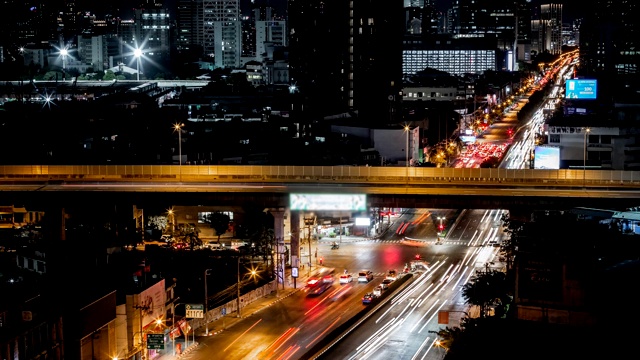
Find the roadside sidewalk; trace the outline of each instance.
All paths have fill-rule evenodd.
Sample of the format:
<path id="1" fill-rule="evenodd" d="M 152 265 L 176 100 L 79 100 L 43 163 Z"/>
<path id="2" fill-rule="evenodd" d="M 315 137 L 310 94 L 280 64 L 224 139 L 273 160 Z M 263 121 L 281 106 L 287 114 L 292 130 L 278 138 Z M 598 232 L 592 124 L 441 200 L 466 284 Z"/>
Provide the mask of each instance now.
<path id="1" fill-rule="evenodd" d="M 209 322 L 207 326 L 201 326 L 195 330 L 195 343 L 192 343 L 191 336 L 189 339 L 189 346 L 183 350 L 181 355 L 174 356 L 171 344 L 165 345 L 165 353 L 159 355 L 152 358 L 154 360 L 170 360 L 179 359 L 189 353 L 196 350 L 200 342 L 207 336 L 215 336 L 221 333 L 264 309 L 277 303 L 299 291 L 303 290 L 306 284 L 309 274 L 308 269 L 300 270 L 300 275 L 296 280 L 296 287 L 291 277 L 290 269 L 285 270 L 285 277 L 284 284 L 278 284 L 278 290 L 255 300 L 241 309 L 241 317 L 238 317 L 237 312 L 230 313 L 216 320 Z M 322 266 L 313 265 L 311 271 L 311 275 L 315 275 Z M 176 343 L 183 343 L 182 339 Z M 208 335 L 206 332 L 208 327 Z"/>

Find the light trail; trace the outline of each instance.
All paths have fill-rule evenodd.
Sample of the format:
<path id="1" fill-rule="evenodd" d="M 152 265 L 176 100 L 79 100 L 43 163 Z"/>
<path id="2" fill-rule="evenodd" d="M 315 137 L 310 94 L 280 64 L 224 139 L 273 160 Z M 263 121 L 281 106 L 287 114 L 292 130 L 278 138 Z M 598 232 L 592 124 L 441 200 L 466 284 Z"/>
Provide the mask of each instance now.
<path id="1" fill-rule="evenodd" d="M 257 321 L 250 327 L 246 330 L 240 335 L 223 350 L 223 352 L 227 351 L 229 348 L 230 347 L 243 336 L 257 325 L 263 320 L 261 319 L 260 319 Z"/>

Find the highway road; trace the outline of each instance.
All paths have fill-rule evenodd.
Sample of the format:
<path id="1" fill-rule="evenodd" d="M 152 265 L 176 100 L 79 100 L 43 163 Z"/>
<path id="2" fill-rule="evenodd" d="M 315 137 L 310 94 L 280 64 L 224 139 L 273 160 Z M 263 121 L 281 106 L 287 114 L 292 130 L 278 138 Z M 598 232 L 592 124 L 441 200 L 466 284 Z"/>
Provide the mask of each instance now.
<path id="1" fill-rule="evenodd" d="M 495 268 L 500 265 L 492 261 L 497 257 L 498 247 L 490 246 L 489 241 L 496 240 L 501 241 L 504 236 L 500 221 L 503 210 L 466 210 L 456 220 L 455 226 L 448 234 L 441 245 L 430 244 L 419 251 L 430 265 L 427 270 L 416 272 L 410 283 L 387 299 L 378 309 L 347 336 L 318 357 L 320 359 L 440 359 L 444 356 L 443 349 L 436 346 L 437 331 L 446 326 L 458 326 L 461 317 L 472 310 L 465 304 L 461 294 L 462 287 L 478 271 Z M 448 324 L 438 324 L 438 314 L 440 310 L 450 311 L 450 319 Z"/>
<path id="2" fill-rule="evenodd" d="M 331 241 L 321 241 L 315 245 L 327 268 L 335 268 L 336 278 L 345 268 L 356 277 L 360 269 L 371 269 L 375 274 L 373 282 L 342 284 L 337 282 L 320 296 L 310 296 L 306 292 L 300 291 L 251 316 L 216 336 L 200 339 L 200 347 L 182 357 L 189 360 L 202 360 L 222 357 L 228 359 L 300 359 L 325 336 L 364 308 L 361 298 L 381 282 L 389 269 L 401 270 L 418 254 L 432 265 L 430 270 L 416 273 L 413 280 L 344 341 L 332 348 L 330 358 L 367 358 L 372 355 L 365 350 L 375 346 L 375 359 L 381 354 L 396 359 L 410 359 L 409 354 L 424 353 L 435 335 L 429 332 L 440 328 L 431 318 L 437 309 L 467 309 L 460 297 L 460 288 L 476 270 L 484 268 L 497 251 L 496 247 L 484 246 L 489 239 L 501 237 L 499 222 L 502 210 L 471 210 L 463 211 L 427 209 L 412 209 L 393 219 L 392 226 L 381 239 L 343 242 L 338 250 L 330 250 Z M 398 329 L 385 335 L 391 339 L 404 339 L 405 345 L 388 340 L 381 344 L 373 342 L 378 336 L 375 331 L 382 329 Z M 441 243 L 437 246 L 439 217 L 444 217 L 445 234 L 441 237 Z M 410 311 L 411 316 L 396 325 L 403 312 Z M 397 234 L 398 228 L 405 228 L 404 234 Z M 452 326 L 460 316 L 452 316 Z M 418 326 L 412 331 L 407 331 L 407 326 Z M 358 346 L 369 343 L 366 349 Z"/>

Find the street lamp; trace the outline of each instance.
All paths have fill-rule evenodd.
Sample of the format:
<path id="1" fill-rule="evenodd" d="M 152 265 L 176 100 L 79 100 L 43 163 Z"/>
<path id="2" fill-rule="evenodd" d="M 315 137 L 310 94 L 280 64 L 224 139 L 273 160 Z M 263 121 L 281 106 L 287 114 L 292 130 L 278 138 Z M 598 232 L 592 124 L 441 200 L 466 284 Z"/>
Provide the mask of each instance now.
<path id="1" fill-rule="evenodd" d="M 241 319 L 241 313 L 240 294 L 240 261 L 241 257 L 239 255 L 237 258 L 237 313 L 238 313 L 237 317 Z"/>
<path id="2" fill-rule="evenodd" d="M 138 82 L 140 79 L 140 75 L 139 77 L 140 72 L 139 69 L 140 63 L 140 59 L 142 55 L 142 50 L 138 48 L 137 47 L 134 51 L 134 57 L 136 58 L 137 72 L 137 78 Z"/>
<path id="3" fill-rule="evenodd" d="M 585 186 L 586 180 L 586 166 L 587 146 L 587 137 L 590 132 L 590 128 L 585 128 L 584 138 L 583 145 L 583 187 Z"/>
<path id="4" fill-rule="evenodd" d="M 180 181 L 182 181 L 181 174 L 182 153 L 181 148 L 181 136 L 182 128 L 184 127 L 184 123 L 177 123 L 175 124 L 174 125 L 174 131 L 176 131 L 178 132 L 179 144 L 179 167 L 180 177 Z"/>
<path id="5" fill-rule="evenodd" d="M 206 319 L 208 308 L 208 301 L 207 280 L 207 276 L 212 269 L 206 269 L 204 272 L 204 289 L 205 299 L 204 304 L 205 324 L 205 333 L 207 337 L 209 335 L 208 326 L 208 322 Z"/>
<path id="6" fill-rule="evenodd" d="M 405 160 L 405 165 L 408 169 L 409 163 L 409 133 L 410 127 L 407 125 L 405 125 L 404 128 L 406 135 Z"/>
<path id="7" fill-rule="evenodd" d="M 238 313 L 237 317 L 241 319 L 241 307 L 240 294 L 241 296 L 240 287 L 241 282 L 240 271 L 240 264 L 241 256 L 238 256 L 237 259 L 237 313 Z M 250 273 L 252 277 L 257 276 L 257 271 L 254 270 L 256 269 L 252 269 L 251 273 Z"/>
<path id="8" fill-rule="evenodd" d="M 65 48 L 64 48 L 60 50 L 60 54 L 62 57 L 62 62 L 63 66 L 62 67 L 64 71 L 66 68 L 66 58 L 68 54 L 68 50 Z"/>

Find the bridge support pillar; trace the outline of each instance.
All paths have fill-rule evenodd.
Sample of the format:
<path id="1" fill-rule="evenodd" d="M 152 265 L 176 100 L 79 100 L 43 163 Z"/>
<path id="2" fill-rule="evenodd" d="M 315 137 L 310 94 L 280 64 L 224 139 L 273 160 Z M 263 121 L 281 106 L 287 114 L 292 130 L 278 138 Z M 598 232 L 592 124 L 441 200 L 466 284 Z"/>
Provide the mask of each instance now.
<path id="1" fill-rule="evenodd" d="M 54 206 L 52 207 L 48 207 L 45 209 L 43 221 L 44 238 L 49 241 L 57 242 L 66 240 L 66 212 L 64 207 L 58 207 Z"/>
<path id="2" fill-rule="evenodd" d="M 300 216 L 298 211 L 290 211 L 290 223 L 291 235 L 290 239 L 291 249 L 291 257 L 292 255 L 291 265 L 294 267 L 300 267 Z"/>

